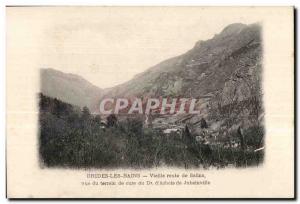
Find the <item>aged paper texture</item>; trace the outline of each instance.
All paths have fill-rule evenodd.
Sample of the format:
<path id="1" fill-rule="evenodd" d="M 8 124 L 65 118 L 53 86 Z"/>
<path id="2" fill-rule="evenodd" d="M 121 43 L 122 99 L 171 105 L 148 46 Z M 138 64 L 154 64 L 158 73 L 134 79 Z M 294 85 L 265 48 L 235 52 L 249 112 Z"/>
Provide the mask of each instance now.
<path id="1" fill-rule="evenodd" d="M 100 7 L 7 7 L 7 100 L 7 149 L 7 198 L 294 198 L 294 7 Z"/>

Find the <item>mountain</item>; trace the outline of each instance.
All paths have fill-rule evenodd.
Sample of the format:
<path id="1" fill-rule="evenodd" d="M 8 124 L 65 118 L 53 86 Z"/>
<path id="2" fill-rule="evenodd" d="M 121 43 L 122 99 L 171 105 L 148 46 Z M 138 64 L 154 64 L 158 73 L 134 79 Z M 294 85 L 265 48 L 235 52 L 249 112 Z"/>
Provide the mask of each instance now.
<path id="1" fill-rule="evenodd" d="M 197 125 L 203 117 L 211 124 L 225 124 L 229 130 L 234 124 L 247 123 L 249 127 L 258 120 L 263 112 L 261 79 L 262 75 L 262 47 L 261 28 L 260 24 L 253 24 L 247 25 L 239 23 L 235 23 L 227 26 L 221 32 L 210 39 L 205 41 L 198 41 L 192 49 L 181 55 L 166 60 L 156 65 L 137 75 L 131 80 L 117 86 L 102 90 L 80 77 L 72 74 L 67 74 L 51 69 L 42 69 L 41 74 L 42 83 L 41 88 L 44 95 L 57 98 L 65 102 L 82 107 L 87 106 L 93 112 L 97 112 L 100 99 L 110 97 L 174 97 L 195 98 L 199 99 L 195 107 L 201 110 L 200 115 L 184 116 L 185 115 L 163 116 L 153 118 L 153 122 L 172 124 L 177 123 L 188 123 Z"/>
<path id="2" fill-rule="evenodd" d="M 131 80 L 125 83 L 115 87 L 109 90 L 106 96 L 123 96 L 127 97 L 134 96 L 170 96 L 199 97 L 211 94 L 222 89 L 227 82 L 232 78 L 235 72 L 248 72 L 250 68 L 254 70 L 259 66 L 262 49 L 261 44 L 261 26 L 258 24 L 244 25 L 246 24 L 232 24 L 224 28 L 221 33 L 206 41 L 198 41 L 193 48 L 186 53 L 162 62 L 137 75 Z"/>
<path id="3" fill-rule="evenodd" d="M 64 73 L 54 69 L 49 68 L 45 69 L 41 69 L 41 92 L 45 95 L 51 97 L 56 98 L 65 102 L 81 107 L 87 106 L 90 109 L 92 109 L 101 96 L 103 90 L 95 86 L 86 80 L 79 76 L 74 74 L 70 74 Z"/>
<path id="4" fill-rule="evenodd" d="M 261 80 L 262 74 L 262 45 L 261 28 L 260 24 L 252 24 L 248 25 L 237 23 L 224 27 L 221 33 L 217 34 L 211 39 L 197 42 L 193 48 L 187 52 L 179 56 L 164 61 L 135 76 L 133 79 L 125 83 L 107 90 L 103 97 L 173 97 L 196 98 L 200 99 L 196 105 L 201 111 L 200 115 L 186 116 L 181 115 L 167 116 L 159 116 L 153 119 L 153 124 L 179 124 L 186 123 L 191 124 L 197 129 L 199 123 L 203 117 L 211 124 L 220 128 L 223 124 L 223 129 L 229 130 L 242 124 L 248 128 L 254 126 L 260 126 L 257 122 L 263 113 Z"/>

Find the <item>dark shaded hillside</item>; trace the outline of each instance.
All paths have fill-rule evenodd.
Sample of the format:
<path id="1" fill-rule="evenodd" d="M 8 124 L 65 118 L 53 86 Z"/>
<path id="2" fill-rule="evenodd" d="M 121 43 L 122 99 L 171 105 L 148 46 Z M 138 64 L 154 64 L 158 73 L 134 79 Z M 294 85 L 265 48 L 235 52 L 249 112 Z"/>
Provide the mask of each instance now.
<path id="1" fill-rule="evenodd" d="M 151 168 L 161 166 L 169 166 L 185 168 L 192 168 L 199 167 L 206 168 L 211 167 L 222 168 L 229 165 L 239 167 L 258 165 L 262 162 L 263 152 L 255 152 L 238 148 L 231 149 L 225 148 L 224 144 L 216 145 L 210 145 L 197 141 L 187 125 L 182 133 L 173 133 L 167 136 L 158 130 L 144 127 L 142 121 L 136 118 L 119 121 L 117 117 L 108 117 L 107 125 L 104 125 L 99 115 L 91 115 L 87 107 L 82 109 L 52 98 L 39 94 L 39 152 L 41 165 L 45 167 L 89 168 Z M 253 140 L 246 140 L 245 143 L 250 147 L 257 147 L 257 141 Z"/>

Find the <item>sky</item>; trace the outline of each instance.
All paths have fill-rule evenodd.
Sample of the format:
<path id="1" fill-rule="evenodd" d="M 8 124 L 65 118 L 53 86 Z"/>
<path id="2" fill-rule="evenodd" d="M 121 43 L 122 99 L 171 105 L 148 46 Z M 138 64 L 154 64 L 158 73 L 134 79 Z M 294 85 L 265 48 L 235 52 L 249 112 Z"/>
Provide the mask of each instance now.
<path id="1" fill-rule="evenodd" d="M 133 78 L 136 74 L 140 73 L 164 60 L 184 53 L 193 47 L 197 41 L 210 39 L 228 25 L 232 23 L 254 23 L 260 21 L 250 12 L 245 12 L 240 8 L 223 9 L 216 7 L 15 7 L 8 10 L 7 36 L 10 48 L 17 52 L 25 52 L 35 60 L 34 64 L 38 68 L 52 68 L 65 72 L 79 75 L 100 88 L 108 88 L 125 82 Z"/>

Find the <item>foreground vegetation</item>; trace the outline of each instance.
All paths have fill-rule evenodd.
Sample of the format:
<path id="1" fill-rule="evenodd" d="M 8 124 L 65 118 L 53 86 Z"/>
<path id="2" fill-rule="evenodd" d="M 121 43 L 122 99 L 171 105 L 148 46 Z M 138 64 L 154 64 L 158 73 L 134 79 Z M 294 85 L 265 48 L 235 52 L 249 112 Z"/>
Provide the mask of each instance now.
<path id="1" fill-rule="evenodd" d="M 118 121 L 117 117 L 112 115 L 108 118 L 107 123 L 104 125 L 99 115 L 92 115 L 86 107 L 82 109 L 45 96 L 40 93 L 40 108 L 39 123 L 40 127 L 39 140 L 39 146 L 40 160 L 43 166 L 50 167 L 92 168 L 151 168 L 159 166 L 170 166 L 186 168 L 202 167 L 205 168 L 211 167 L 222 168 L 228 166 L 242 167 L 259 165 L 263 159 L 263 151 L 256 152 L 239 148 L 226 148 L 222 145 L 211 145 L 198 143 L 191 134 L 187 125 L 182 133 L 167 136 L 158 130 L 143 127 L 143 122 L 135 118 Z"/>

